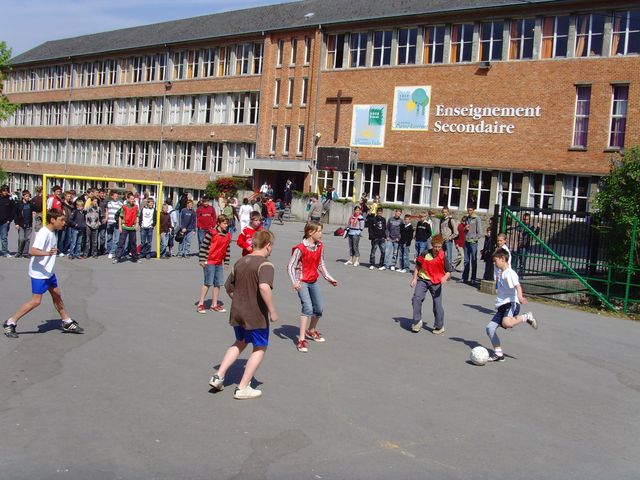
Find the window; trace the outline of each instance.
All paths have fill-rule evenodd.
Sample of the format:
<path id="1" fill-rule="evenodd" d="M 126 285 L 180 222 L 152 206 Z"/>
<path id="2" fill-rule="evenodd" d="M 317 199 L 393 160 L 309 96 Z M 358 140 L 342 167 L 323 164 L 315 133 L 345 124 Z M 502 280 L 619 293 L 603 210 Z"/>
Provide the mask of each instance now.
<path id="1" fill-rule="evenodd" d="M 553 208 L 554 204 L 555 175 L 539 174 L 533 174 L 530 176 L 529 189 L 529 207 L 542 208 L 548 209 Z"/>
<path id="2" fill-rule="evenodd" d="M 185 78 L 185 69 L 184 65 L 186 61 L 186 52 L 175 52 L 173 58 L 173 80 L 179 80 Z"/>
<path id="3" fill-rule="evenodd" d="M 456 63 L 471 61 L 471 57 L 473 41 L 473 24 L 453 24 L 451 30 L 451 44 L 450 63 Z"/>
<path id="4" fill-rule="evenodd" d="M 480 25 L 480 40 L 479 49 L 480 47 L 479 57 L 480 61 L 486 61 L 501 60 L 502 58 L 503 37 L 504 23 L 501 21 L 496 21 L 492 22 L 485 22 Z"/>
<path id="5" fill-rule="evenodd" d="M 308 88 L 308 77 L 307 79 L 306 77 L 302 79 L 302 83 L 301 102 L 301 106 L 305 106 L 307 104 Z"/>
<path id="6" fill-rule="evenodd" d="M 392 31 L 380 31 L 374 32 L 373 39 L 373 51 L 372 66 L 377 66 L 390 65 L 391 59 Z"/>
<path id="7" fill-rule="evenodd" d="M 227 168 L 227 172 L 233 174 L 239 173 L 240 169 L 241 144 L 237 143 L 230 143 L 228 145 Z"/>
<path id="8" fill-rule="evenodd" d="M 164 170 L 176 170 L 176 144 L 172 142 L 170 143 L 165 143 L 165 163 Z"/>
<path id="9" fill-rule="evenodd" d="M 609 137 L 609 147 L 621 149 L 624 148 L 624 141 L 626 125 L 626 120 L 628 100 L 628 85 L 614 85 L 613 87 L 610 134 Z"/>
<path id="10" fill-rule="evenodd" d="M 276 65 L 281 67 L 282 63 L 283 55 L 284 44 L 284 40 L 279 40 L 277 46 L 277 60 Z"/>
<path id="11" fill-rule="evenodd" d="M 339 173 L 337 195 L 341 198 L 352 198 L 355 194 L 355 172 L 351 171 L 341 171 Z"/>
<path id="12" fill-rule="evenodd" d="M 416 62 L 416 49 L 418 28 L 410 28 L 406 29 L 398 29 L 398 65 L 415 64 Z"/>
<path id="13" fill-rule="evenodd" d="M 584 14 L 576 16 L 576 46 L 575 57 L 599 56 L 602 55 L 604 32 L 605 16 L 598 14 Z"/>
<path id="14" fill-rule="evenodd" d="M 377 195 L 381 195 L 380 194 L 381 165 L 364 164 L 362 175 L 362 193 L 368 193 L 369 198 L 372 198 Z"/>
<path id="15" fill-rule="evenodd" d="M 280 93 L 281 80 L 276 78 L 275 82 L 274 93 L 274 101 L 273 105 L 276 107 L 279 105 Z"/>
<path id="16" fill-rule="evenodd" d="M 522 194 L 522 183 L 523 175 L 522 173 L 508 172 L 500 172 L 498 180 L 498 203 L 503 206 L 520 206 Z"/>
<path id="17" fill-rule="evenodd" d="M 209 48 L 211 49 L 206 49 L 203 53 L 203 77 L 207 78 L 215 76 L 215 49 Z"/>
<path id="18" fill-rule="evenodd" d="M 569 15 L 562 16 L 544 17 L 542 23 L 542 41 L 541 58 L 555 58 L 567 56 L 568 35 L 569 25 Z"/>
<path id="19" fill-rule="evenodd" d="M 245 120 L 245 95 L 240 93 L 232 94 L 233 124 L 243 124 Z"/>
<path id="20" fill-rule="evenodd" d="M 249 124 L 258 124 L 259 104 L 259 93 L 255 92 L 249 94 Z"/>
<path id="21" fill-rule="evenodd" d="M 424 53 L 423 64 L 434 64 L 443 63 L 444 55 L 444 50 L 445 26 L 426 26 L 424 33 Z"/>
<path id="22" fill-rule="evenodd" d="M 530 59 L 533 57 L 534 30 L 535 24 L 534 19 L 519 19 L 511 21 L 510 30 L 510 42 L 509 59 L 513 60 Z"/>
<path id="23" fill-rule="evenodd" d="M 305 58 L 304 62 L 305 64 L 309 64 L 310 63 L 311 55 L 311 41 L 312 41 L 311 37 L 305 37 Z"/>
<path id="24" fill-rule="evenodd" d="M 296 65 L 297 47 L 298 40 L 294 38 L 294 39 L 291 40 L 291 52 L 290 65 Z"/>
<path id="25" fill-rule="evenodd" d="M 467 194 L 467 206 L 472 205 L 474 209 L 483 210 L 488 210 L 491 185 L 491 174 L 489 171 L 475 170 L 470 170 L 469 174 Z"/>
<path id="26" fill-rule="evenodd" d="M 406 166 L 388 165 L 387 170 L 387 180 L 385 201 L 393 203 L 403 203 L 404 201 Z"/>
<path id="27" fill-rule="evenodd" d="M 214 113 L 213 124 L 224 124 L 228 123 L 228 96 L 225 94 L 216 94 L 214 101 Z"/>
<path id="28" fill-rule="evenodd" d="M 613 20 L 613 34 L 611 50 L 612 55 L 621 55 L 636 54 L 640 53 L 640 10 L 631 11 L 615 12 Z"/>
<path id="29" fill-rule="evenodd" d="M 132 60 L 133 69 L 132 70 L 133 74 L 132 81 L 133 83 L 137 83 L 142 82 L 143 78 L 143 57 L 134 57 Z"/>
<path id="30" fill-rule="evenodd" d="M 349 64 L 350 68 L 362 67 L 366 66 L 367 33 L 352 33 L 350 37 Z"/>
<path id="31" fill-rule="evenodd" d="M 210 161 L 211 171 L 216 172 L 222 172 L 223 150 L 223 143 L 210 143 Z"/>
<path id="32" fill-rule="evenodd" d="M 253 60 L 253 74 L 262 74 L 263 51 L 264 47 L 263 43 L 254 43 Z"/>
<path id="33" fill-rule="evenodd" d="M 252 48 L 252 44 L 248 43 L 249 44 L 241 44 L 236 47 L 236 62 L 235 75 L 244 75 L 249 74 L 249 58 Z"/>
<path id="34" fill-rule="evenodd" d="M 272 126 L 271 129 L 270 150 L 270 154 L 275 154 L 276 150 L 277 140 L 277 126 Z"/>
<path id="35" fill-rule="evenodd" d="M 413 178 L 410 204 L 428 206 L 431 202 L 432 180 L 432 168 L 428 167 L 413 167 Z"/>
<path id="36" fill-rule="evenodd" d="M 459 170 L 447 168 L 441 168 L 440 175 L 440 180 L 438 202 L 438 206 L 443 207 L 449 207 L 458 208 L 460 205 L 460 197 L 462 178 L 462 170 Z"/>
<path id="37" fill-rule="evenodd" d="M 304 148 L 304 138 L 305 128 L 303 125 L 299 125 L 301 126 L 298 126 L 298 135 L 297 148 L 296 153 L 299 155 L 303 154 Z"/>
<path id="38" fill-rule="evenodd" d="M 342 68 L 343 64 L 344 52 L 344 48 L 345 34 L 339 34 L 337 35 L 329 35 L 327 39 L 327 54 L 326 69 L 337 69 Z"/>
<path id="39" fill-rule="evenodd" d="M 589 187 L 589 177 L 564 175 L 563 177 L 562 208 L 565 210 L 569 210 L 575 212 L 584 212 L 588 211 Z"/>
<path id="40" fill-rule="evenodd" d="M 287 105 L 291 106 L 293 102 L 294 86 L 294 79 L 289 77 L 288 82 Z"/>
<path id="41" fill-rule="evenodd" d="M 217 76 L 220 77 L 227 75 L 227 53 L 228 47 L 220 47 L 216 50 L 218 70 L 217 71 Z"/>
<path id="42" fill-rule="evenodd" d="M 168 98 L 169 105 L 169 109 L 168 124 L 178 124 L 180 120 L 181 101 L 181 97 L 175 96 Z"/>
<path id="43" fill-rule="evenodd" d="M 317 189 L 322 192 L 328 188 L 333 186 L 333 171 L 321 170 L 317 170 Z"/>
<path id="44" fill-rule="evenodd" d="M 290 146 L 290 141 L 291 127 L 287 125 L 287 126 L 284 127 L 284 136 L 283 149 L 283 153 L 284 155 L 288 155 Z"/>
<path id="45" fill-rule="evenodd" d="M 590 109 L 591 86 L 576 86 L 576 102 L 574 126 L 573 139 L 572 146 L 574 147 L 586 149 L 587 145 L 588 129 Z"/>

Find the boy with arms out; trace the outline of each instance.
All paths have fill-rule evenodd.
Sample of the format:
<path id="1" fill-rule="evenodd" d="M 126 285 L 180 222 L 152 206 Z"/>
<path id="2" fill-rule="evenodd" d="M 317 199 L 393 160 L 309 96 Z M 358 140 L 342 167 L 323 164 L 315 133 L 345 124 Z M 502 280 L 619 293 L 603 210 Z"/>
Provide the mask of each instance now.
<path id="1" fill-rule="evenodd" d="M 486 332 L 490 339 L 494 349 L 494 353 L 489 357 L 489 361 L 499 362 L 503 362 L 505 359 L 501 346 L 500 340 L 496 332 L 498 327 L 508 329 L 525 322 L 535 329 L 538 329 L 538 324 L 531 311 L 519 316 L 520 304 L 527 304 L 517 273 L 509 266 L 509 253 L 503 249 L 499 248 L 494 253 L 492 257 L 497 272 L 500 271 L 496 286 L 496 304 L 497 312 L 486 327 Z"/>
<path id="2" fill-rule="evenodd" d="M 75 320 L 72 320 L 66 312 L 56 277 L 53 272 L 57 254 L 57 237 L 56 232 L 65 227 L 65 216 L 58 210 L 50 210 L 47 215 L 47 225 L 38 232 L 33 244 L 29 250 L 31 257 L 29 268 L 29 274 L 32 286 L 32 298 L 24 304 L 3 324 L 4 334 L 10 338 L 18 338 L 16 331 L 16 324 L 25 315 L 40 305 L 44 292 L 49 291 L 55 307 L 62 319 L 62 328 L 64 332 L 80 334 L 84 331 Z"/>
<path id="3" fill-rule="evenodd" d="M 432 246 L 430 250 L 423 251 L 417 259 L 410 287 L 415 288 L 412 300 L 414 323 L 410 329 L 415 333 L 420 332 L 423 326 L 422 317 L 422 305 L 428 290 L 431 295 L 433 303 L 433 311 L 435 319 L 432 334 L 444 334 L 445 330 L 443 325 L 444 319 L 444 310 L 442 304 L 442 285 L 448 281 L 453 269 L 443 249 L 443 235 L 437 234 L 431 239 Z"/>
<path id="4" fill-rule="evenodd" d="M 226 215 L 222 214 L 217 217 L 217 227 L 212 231 L 207 231 L 203 240 L 200 246 L 199 255 L 199 262 L 203 269 L 204 273 L 204 283 L 201 289 L 200 296 L 197 308 L 198 313 L 204 314 L 206 311 L 204 305 L 204 299 L 210 287 L 213 287 L 212 294 L 212 303 L 210 309 L 216 312 L 223 313 L 227 311 L 218 302 L 220 288 L 224 283 L 224 268 L 229 266 L 231 234 L 227 232 L 229 223 Z"/>
<path id="5" fill-rule="evenodd" d="M 236 338 L 235 342 L 226 352 L 218 370 L 212 377 L 209 384 L 212 388 L 219 391 L 224 388 L 224 375 L 249 343 L 253 343 L 253 351 L 247 361 L 243 375 L 234 393 L 234 399 L 250 399 L 260 397 L 262 392 L 251 387 L 250 383 L 264 357 L 268 345 L 269 323 L 278 321 L 278 315 L 272 300 L 273 281 L 275 272 L 273 264 L 267 260 L 273 248 L 274 236 L 269 230 L 260 230 L 253 238 L 253 251 L 236 262 L 224 288 L 232 299 L 229 323 L 233 326 Z"/>

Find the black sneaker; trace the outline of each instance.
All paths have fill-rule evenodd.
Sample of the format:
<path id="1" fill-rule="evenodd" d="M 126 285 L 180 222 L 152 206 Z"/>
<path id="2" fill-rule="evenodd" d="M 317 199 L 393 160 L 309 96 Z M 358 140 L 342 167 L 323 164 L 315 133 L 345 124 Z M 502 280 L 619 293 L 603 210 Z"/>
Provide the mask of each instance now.
<path id="1" fill-rule="evenodd" d="M 3 325 L 4 333 L 5 336 L 9 338 L 18 338 L 18 334 L 16 332 L 16 325 L 14 324 L 9 324 L 5 322 Z"/>
<path id="2" fill-rule="evenodd" d="M 79 325 L 75 320 L 70 321 L 72 322 L 66 323 L 63 322 L 62 328 L 63 332 L 80 334 L 84 333 L 84 329 L 81 327 Z"/>
<path id="3" fill-rule="evenodd" d="M 488 360 L 490 362 L 504 362 L 505 360 L 505 356 L 503 355 L 496 355 L 495 353 L 491 355 Z"/>

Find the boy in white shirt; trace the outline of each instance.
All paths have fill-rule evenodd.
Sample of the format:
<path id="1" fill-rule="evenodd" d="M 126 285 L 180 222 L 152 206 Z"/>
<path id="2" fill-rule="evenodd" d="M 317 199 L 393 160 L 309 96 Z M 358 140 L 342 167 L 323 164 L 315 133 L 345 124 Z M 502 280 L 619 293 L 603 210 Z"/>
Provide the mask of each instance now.
<path id="1" fill-rule="evenodd" d="M 20 307 L 15 314 L 3 324 L 4 334 L 10 338 L 18 338 L 16 331 L 16 322 L 25 315 L 40 305 L 44 292 L 49 291 L 55 307 L 62 319 L 62 328 L 64 332 L 80 334 L 84 331 L 75 320 L 71 319 L 65 309 L 60 289 L 58 286 L 56 277 L 53 272 L 58 251 L 57 246 L 57 237 L 56 232 L 64 228 L 66 219 L 61 211 L 52 208 L 47 214 L 47 224 L 45 228 L 40 229 L 36 236 L 35 240 L 29 251 L 31 258 L 29 266 L 29 274 L 32 286 L 32 298 Z"/>
<path id="2" fill-rule="evenodd" d="M 516 272 L 510 268 L 509 262 L 509 253 L 505 250 L 499 247 L 494 253 L 492 257 L 496 270 L 501 272 L 497 280 L 496 287 L 496 304 L 497 312 L 486 327 L 486 332 L 490 339 L 493 346 L 494 352 L 490 357 L 488 361 L 503 362 L 505 358 L 501 348 L 501 344 L 496 332 L 498 327 L 506 328 L 512 328 L 517 325 L 525 322 L 535 329 L 538 329 L 538 324 L 531 311 L 519 316 L 520 304 L 528 303 L 525 297 Z"/>

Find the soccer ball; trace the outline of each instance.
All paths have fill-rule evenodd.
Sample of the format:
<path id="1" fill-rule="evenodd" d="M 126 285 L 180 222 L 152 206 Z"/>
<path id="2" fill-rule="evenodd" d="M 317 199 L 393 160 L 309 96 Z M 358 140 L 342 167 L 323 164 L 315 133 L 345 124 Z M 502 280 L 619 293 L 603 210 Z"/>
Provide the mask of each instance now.
<path id="1" fill-rule="evenodd" d="M 489 353 L 487 349 L 481 346 L 477 346 L 472 349 L 470 356 L 470 360 L 473 364 L 478 366 L 482 366 L 486 364 L 489 358 Z"/>

